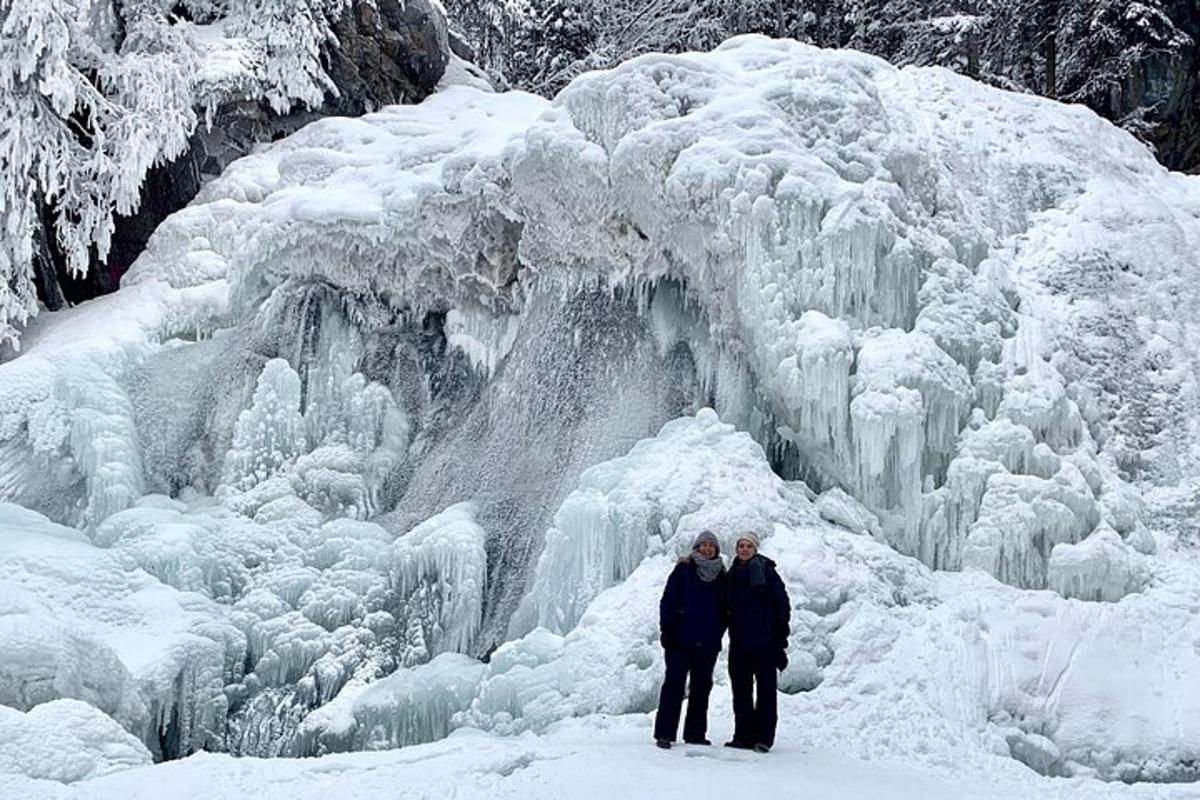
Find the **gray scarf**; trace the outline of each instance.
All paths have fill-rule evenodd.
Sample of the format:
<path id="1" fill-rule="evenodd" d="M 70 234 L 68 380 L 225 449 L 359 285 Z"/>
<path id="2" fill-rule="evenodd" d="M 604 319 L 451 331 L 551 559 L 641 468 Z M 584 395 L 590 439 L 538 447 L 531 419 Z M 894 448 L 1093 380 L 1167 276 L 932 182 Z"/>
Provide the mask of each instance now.
<path id="1" fill-rule="evenodd" d="M 725 569 L 724 564 L 719 554 L 710 559 L 705 559 L 697 552 L 692 552 L 690 558 L 701 580 L 706 583 L 711 582 L 717 578 Z"/>
<path id="2" fill-rule="evenodd" d="M 710 531 L 704 530 L 696 537 L 690 558 L 701 580 L 706 583 L 711 582 L 717 578 L 725 569 L 720 553 L 719 543 L 715 535 Z M 699 546 L 704 543 L 712 544 L 716 551 L 714 557 L 710 559 L 703 558 L 698 551 Z"/>

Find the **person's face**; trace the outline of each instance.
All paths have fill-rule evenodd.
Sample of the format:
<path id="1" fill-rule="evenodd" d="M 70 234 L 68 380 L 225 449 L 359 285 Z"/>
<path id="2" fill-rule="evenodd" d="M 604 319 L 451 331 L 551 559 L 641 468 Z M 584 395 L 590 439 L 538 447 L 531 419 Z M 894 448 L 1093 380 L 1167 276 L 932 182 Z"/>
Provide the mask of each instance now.
<path id="1" fill-rule="evenodd" d="M 705 541 L 697 546 L 697 552 L 705 559 L 712 559 L 717 553 L 717 549 L 712 542 Z"/>
<path id="2" fill-rule="evenodd" d="M 747 561 L 754 557 L 756 553 L 756 548 L 753 543 L 746 539 L 739 539 L 736 544 L 736 552 L 738 560 Z"/>

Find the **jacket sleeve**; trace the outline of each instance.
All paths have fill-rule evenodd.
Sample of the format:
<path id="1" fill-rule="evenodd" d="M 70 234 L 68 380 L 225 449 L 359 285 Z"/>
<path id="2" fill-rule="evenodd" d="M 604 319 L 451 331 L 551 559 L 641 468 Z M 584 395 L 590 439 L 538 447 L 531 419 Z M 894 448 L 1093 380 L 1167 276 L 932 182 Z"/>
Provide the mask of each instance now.
<path id="1" fill-rule="evenodd" d="M 730 578 L 729 573 L 726 571 L 721 573 L 719 579 L 720 583 L 719 594 L 719 638 L 722 638 L 728 630 L 730 626 L 732 610 L 731 595 L 732 584 Z"/>
<path id="2" fill-rule="evenodd" d="M 770 570 L 770 580 L 771 610 L 773 618 L 773 631 L 776 650 L 781 651 L 786 650 L 790 633 L 790 600 L 783 582 L 775 570 Z"/>
<path id="3" fill-rule="evenodd" d="M 660 600 L 660 633 L 664 634 L 676 630 L 681 622 L 683 612 L 681 582 L 682 578 L 680 566 L 676 565 L 668 579 Z"/>

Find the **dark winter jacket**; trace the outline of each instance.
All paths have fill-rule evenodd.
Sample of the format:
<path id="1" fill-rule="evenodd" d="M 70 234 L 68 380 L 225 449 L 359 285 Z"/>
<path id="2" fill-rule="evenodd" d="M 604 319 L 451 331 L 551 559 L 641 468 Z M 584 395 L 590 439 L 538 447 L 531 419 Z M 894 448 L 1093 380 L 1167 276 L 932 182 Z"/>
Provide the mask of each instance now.
<path id="1" fill-rule="evenodd" d="M 690 559 L 684 559 L 677 564 L 668 580 L 660 601 L 660 627 L 664 648 L 684 647 L 720 650 L 721 642 L 727 623 L 727 571 L 723 571 L 715 580 L 706 583 L 702 580 Z"/>
<path id="2" fill-rule="evenodd" d="M 785 652 L 790 631 L 790 602 L 783 583 L 776 570 L 775 562 L 758 553 L 748 562 L 734 561 L 728 572 L 729 598 L 729 626 L 731 649 L 776 653 Z"/>

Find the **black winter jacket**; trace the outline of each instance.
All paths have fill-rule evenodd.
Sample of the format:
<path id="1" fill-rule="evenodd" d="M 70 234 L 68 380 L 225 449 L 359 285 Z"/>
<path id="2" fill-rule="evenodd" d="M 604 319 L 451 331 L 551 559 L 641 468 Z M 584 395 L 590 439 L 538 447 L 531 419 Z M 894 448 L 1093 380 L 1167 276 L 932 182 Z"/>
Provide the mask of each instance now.
<path id="1" fill-rule="evenodd" d="M 783 583 L 777 572 L 775 561 L 758 554 L 746 564 L 736 559 L 729 570 L 729 628 L 731 649 L 778 653 L 785 652 L 790 631 L 790 602 Z"/>
<path id="2" fill-rule="evenodd" d="M 679 561 L 670 575 L 660 601 L 660 631 L 664 647 L 693 647 L 720 650 L 722 638 L 727 626 L 727 583 L 728 572 L 723 570 L 717 578 L 707 583 L 702 580 L 690 558 Z"/>

